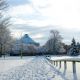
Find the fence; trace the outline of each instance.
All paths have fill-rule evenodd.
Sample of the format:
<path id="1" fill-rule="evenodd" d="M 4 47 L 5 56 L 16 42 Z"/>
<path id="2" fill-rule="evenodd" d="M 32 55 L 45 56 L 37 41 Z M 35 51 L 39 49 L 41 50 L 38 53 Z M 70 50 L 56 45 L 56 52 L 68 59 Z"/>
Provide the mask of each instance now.
<path id="1" fill-rule="evenodd" d="M 54 66 L 57 66 L 55 67 L 59 66 L 59 68 L 63 67 L 61 66 L 61 62 L 64 62 L 64 71 L 65 73 L 68 67 L 67 66 L 67 62 L 72 62 L 72 68 L 73 72 L 72 70 L 73 74 L 74 80 L 78 80 L 76 73 L 76 62 L 79 62 L 80 64 L 80 58 L 74 57 L 68 57 L 70 58 L 66 57 L 68 58 L 63 58 L 63 57 L 59 59 L 58 58 L 56 59 L 50 59 L 48 56 L 47 60 Z M 52 63 L 53 63 L 54 64 L 52 64 Z"/>

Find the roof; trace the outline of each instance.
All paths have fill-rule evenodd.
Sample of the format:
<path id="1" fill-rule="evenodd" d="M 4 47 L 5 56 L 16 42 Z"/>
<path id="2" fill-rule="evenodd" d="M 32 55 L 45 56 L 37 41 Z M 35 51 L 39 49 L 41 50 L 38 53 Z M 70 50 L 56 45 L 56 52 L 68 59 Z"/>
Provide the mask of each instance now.
<path id="1" fill-rule="evenodd" d="M 28 44 L 32 44 L 39 45 L 39 43 L 35 42 L 31 37 L 30 38 L 28 34 L 25 34 L 21 39 L 17 41 L 17 43 L 21 43 Z"/>
<path id="2" fill-rule="evenodd" d="M 37 43 L 33 40 L 31 40 L 33 39 L 29 37 L 28 34 L 25 34 L 21 39 L 22 42 L 26 44 L 30 44 Z"/>

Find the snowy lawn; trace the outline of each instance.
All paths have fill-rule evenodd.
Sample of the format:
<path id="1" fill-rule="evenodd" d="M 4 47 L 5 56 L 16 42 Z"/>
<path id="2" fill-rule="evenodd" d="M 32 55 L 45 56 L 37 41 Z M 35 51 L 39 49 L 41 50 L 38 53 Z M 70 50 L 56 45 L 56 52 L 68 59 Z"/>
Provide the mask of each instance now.
<path id="1" fill-rule="evenodd" d="M 24 65 L 25 63 L 29 63 L 29 61 L 30 61 L 34 58 L 32 57 L 23 57 L 22 59 L 19 57 L 5 57 L 5 60 L 4 57 L 1 57 L 0 60 L 0 72 L 3 72 L 18 66 Z"/>
<path id="2" fill-rule="evenodd" d="M 37 57 L 39 56 L 35 57 L 26 57 L 26 59 L 22 58 L 24 59 L 15 59 L 17 60 L 13 59 L 10 60 L 10 58 L 3 60 L 2 58 L 0 61 L 0 65 L 4 65 L 0 68 L 0 80 L 67 80 L 65 79 L 64 79 L 63 75 L 59 74 L 58 71 L 55 70 L 55 68 L 51 67 L 47 61 L 46 58 L 42 57 Z M 3 67 L 3 71 L 2 69 Z M 6 71 L 5 69 L 6 67 Z M 2 71 L 4 72 L 1 72 Z"/>
<path id="3" fill-rule="evenodd" d="M 31 57 L 25 57 L 21 59 L 20 57 L 6 57 L 4 61 L 4 58 L 0 58 L 0 80 L 74 80 L 76 79 L 73 79 L 72 68 L 72 64 L 71 62 L 67 62 L 67 70 L 64 76 L 64 62 L 61 63 L 62 66 L 60 70 L 59 68 L 59 64 L 56 68 L 56 66 L 52 66 L 53 64 L 54 63 L 50 64 L 50 62 L 44 57 L 35 56 Z M 80 80 L 80 73 L 79 69 L 80 67 L 80 63 L 77 62 L 76 64 L 77 72 L 78 79 L 77 80 Z M 65 59 L 69 58 L 70 60 L 70 57 L 62 56 L 64 57 L 50 57 L 53 59 L 59 59 L 64 58 L 62 59 L 67 58 Z M 79 59 L 79 57 L 76 57 L 76 59 Z"/>

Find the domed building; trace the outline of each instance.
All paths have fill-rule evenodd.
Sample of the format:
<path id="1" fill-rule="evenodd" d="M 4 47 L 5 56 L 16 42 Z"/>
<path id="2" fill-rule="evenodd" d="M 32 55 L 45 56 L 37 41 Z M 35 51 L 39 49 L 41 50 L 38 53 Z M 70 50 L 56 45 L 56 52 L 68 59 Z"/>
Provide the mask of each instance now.
<path id="1" fill-rule="evenodd" d="M 28 34 L 26 34 L 18 40 L 16 40 L 14 46 L 13 44 L 13 48 L 10 54 L 11 55 L 20 55 L 21 50 L 23 52 L 21 53 L 26 53 L 26 55 L 29 53 L 34 53 L 35 51 L 35 54 L 37 50 L 36 50 L 38 46 L 39 48 L 39 43 L 35 42 L 31 37 L 30 38 Z"/>

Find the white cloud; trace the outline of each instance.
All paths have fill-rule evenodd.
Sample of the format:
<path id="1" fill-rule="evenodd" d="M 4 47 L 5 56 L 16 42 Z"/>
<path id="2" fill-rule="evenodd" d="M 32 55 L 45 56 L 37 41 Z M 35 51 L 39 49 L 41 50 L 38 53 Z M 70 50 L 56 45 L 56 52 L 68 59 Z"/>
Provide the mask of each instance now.
<path id="1" fill-rule="evenodd" d="M 26 24 L 27 23 L 24 19 L 18 18 L 11 18 L 11 20 L 13 23 L 14 24 Z"/>
<path id="2" fill-rule="evenodd" d="M 33 35 L 32 38 L 36 39 L 40 39 L 44 37 L 44 35 L 39 33 L 40 34 Z"/>
<path id="3" fill-rule="evenodd" d="M 55 25 L 55 24 L 58 25 L 63 26 L 68 28 L 72 28 L 78 26 L 80 26 L 80 21 L 79 23 L 80 19 L 80 9 L 79 11 L 80 6 L 78 6 L 76 5 L 80 3 L 80 2 L 76 2 L 79 0 L 75 1 L 77 0 L 65 0 L 67 1 L 63 0 L 49 0 L 50 2 L 49 1 L 50 6 L 47 8 L 40 9 L 41 14 L 48 17 L 48 19 L 50 23 L 50 24 Z"/>
<path id="4" fill-rule="evenodd" d="M 23 5 L 20 5 L 11 7 L 9 11 L 10 13 L 11 11 L 10 15 L 13 17 L 21 16 L 22 15 L 26 15 L 24 14 L 28 15 L 33 13 L 34 12 L 32 6 L 27 4 Z"/>
<path id="5" fill-rule="evenodd" d="M 38 11 L 41 15 L 38 16 L 44 17 L 44 16 L 48 18 L 45 20 L 40 20 L 36 19 L 35 21 L 35 19 L 31 20 L 33 19 L 28 20 L 28 23 L 36 26 L 41 25 L 39 26 L 50 25 L 58 25 L 69 28 L 72 28 L 76 26 L 80 26 L 80 21 L 79 23 L 80 19 L 80 9 L 79 11 L 80 6 L 79 5 L 80 1 L 76 0 L 66 0 L 68 1 L 62 0 L 32 0 L 32 3 L 30 4 L 28 4 L 16 6 L 12 8 L 11 9 L 11 15 L 20 19 L 21 21 L 20 17 L 21 18 L 20 16 L 24 15 L 26 17 L 25 21 L 27 18 L 26 16 L 31 14 L 32 15 L 34 16 L 34 14 L 38 14 Z M 45 5 L 45 8 L 41 8 L 39 7 L 44 7 Z M 23 20 L 22 22 L 24 23 Z M 50 6 L 47 6 L 48 5 Z"/>
<path id="6" fill-rule="evenodd" d="M 28 4 L 23 5 L 19 5 L 14 7 L 10 9 L 10 14 L 13 18 L 14 25 L 15 24 L 24 24 L 40 28 L 41 26 L 41 28 L 45 27 L 46 30 L 47 28 L 47 30 L 52 28 L 53 29 L 55 28 L 59 30 L 60 28 L 60 32 L 64 32 L 63 33 L 65 37 L 67 35 L 71 37 L 71 35 L 74 36 L 72 35 L 79 37 L 79 34 L 78 36 L 76 35 L 79 31 L 80 33 L 80 0 L 32 0 L 32 2 Z M 43 37 L 42 35 L 38 34 L 34 37 L 36 38 Z M 68 38 L 64 41 L 69 41 L 69 38 Z M 53 26 L 55 25 L 59 25 L 57 27 Z M 51 26 L 46 26 L 49 25 L 54 25 L 50 27 Z M 36 16 L 34 17 L 30 18 L 32 17 L 30 16 Z M 62 31 L 63 29 L 65 31 Z M 40 18 L 37 18 L 38 17 Z"/>

